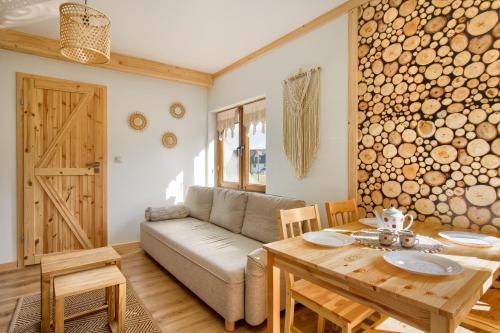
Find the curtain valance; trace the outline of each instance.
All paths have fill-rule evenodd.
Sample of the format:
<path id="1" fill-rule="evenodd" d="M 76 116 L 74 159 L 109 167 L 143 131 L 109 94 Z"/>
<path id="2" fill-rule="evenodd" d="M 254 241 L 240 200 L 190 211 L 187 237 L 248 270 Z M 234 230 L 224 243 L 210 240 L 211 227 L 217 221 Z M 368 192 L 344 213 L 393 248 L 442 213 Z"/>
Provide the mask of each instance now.
<path id="1" fill-rule="evenodd" d="M 266 121 L 266 105 L 265 100 L 260 100 L 243 106 L 243 124 L 249 131 L 251 126 L 253 127 L 253 134 L 257 133 L 256 132 L 257 126 L 260 122 L 262 125 L 262 133 L 265 133 Z"/>
<path id="2" fill-rule="evenodd" d="M 226 136 L 229 130 L 233 138 L 234 135 L 234 130 L 235 124 L 239 123 L 239 115 L 238 108 L 232 109 L 217 113 L 217 131 L 220 137 Z"/>

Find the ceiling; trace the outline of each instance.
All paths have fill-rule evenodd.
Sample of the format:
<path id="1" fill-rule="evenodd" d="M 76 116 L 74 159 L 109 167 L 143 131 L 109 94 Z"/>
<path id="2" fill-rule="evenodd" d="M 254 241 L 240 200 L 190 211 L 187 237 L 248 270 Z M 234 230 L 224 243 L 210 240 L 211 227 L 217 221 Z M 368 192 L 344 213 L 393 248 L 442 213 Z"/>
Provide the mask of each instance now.
<path id="1" fill-rule="evenodd" d="M 211 73 L 219 70 L 331 9 L 346 0 L 151 0 L 89 0 L 88 5 L 106 13 L 112 20 L 112 51 Z M 55 0 L 0 0 L 0 27 L 8 28 L 52 38 L 58 38 L 59 30 L 58 5 L 65 1 Z"/>

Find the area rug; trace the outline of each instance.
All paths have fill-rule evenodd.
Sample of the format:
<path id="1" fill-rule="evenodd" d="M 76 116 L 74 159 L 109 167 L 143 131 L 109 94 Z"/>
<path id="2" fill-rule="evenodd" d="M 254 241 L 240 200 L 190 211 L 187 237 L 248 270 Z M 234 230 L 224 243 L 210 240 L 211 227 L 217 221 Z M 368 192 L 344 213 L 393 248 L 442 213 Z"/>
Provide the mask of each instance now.
<path id="1" fill-rule="evenodd" d="M 8 333 L 40 333 L 40 294 L 30 295 L 19 299 L 15 312 L 11 321 Z M 150 314 L 143 305 L 129 286 L 127 286 L 125 325 L 126 333 L 161 333 L 161 331 L 153 320 Z M 103 310 L 98 312 L 76 319 L 65 322 L 65 332 L 78 333 L 110 333 L 111 331 L 107 323 L 107 311 Z M 65 298 L 65 316 L 81 312 L 98 307 L 104 304 L 105 298 L 105 294 L 104 290 L 98 290 L 83 294 Z"/>

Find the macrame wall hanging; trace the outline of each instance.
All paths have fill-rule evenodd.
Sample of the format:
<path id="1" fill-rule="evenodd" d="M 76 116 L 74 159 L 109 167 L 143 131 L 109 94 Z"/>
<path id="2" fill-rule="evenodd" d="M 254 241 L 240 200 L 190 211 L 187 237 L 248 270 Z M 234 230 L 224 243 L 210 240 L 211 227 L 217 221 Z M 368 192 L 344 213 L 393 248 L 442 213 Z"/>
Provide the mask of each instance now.
<path id="1" fill-rule="evenodd" d="M 298 179 L 304 178 L 307 174 L 316 156 L 319 146 L 319 101 L 320 79 L 320 67 L 305 72 L 299 71 L 299 73 L 286 79 L 283 83 L 283 142 L 285 154 L 292 166 Z"/>

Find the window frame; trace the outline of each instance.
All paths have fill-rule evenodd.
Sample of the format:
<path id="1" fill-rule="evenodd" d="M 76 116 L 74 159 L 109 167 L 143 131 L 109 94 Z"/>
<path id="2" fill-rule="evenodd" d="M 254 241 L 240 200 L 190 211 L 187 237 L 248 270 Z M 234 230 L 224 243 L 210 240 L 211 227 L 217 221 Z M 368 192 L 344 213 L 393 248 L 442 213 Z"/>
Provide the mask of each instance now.
<path id="1" fill-rule="evenodd" d="M 243 109 L 244 105 L 260 101 L 256 100 L 237 107 L 239 123 L 239 146 L 240 150 L 239 159 L 239 182 L 227 182 L 223 180 L 223 141 L 218 139 L 217 140 L 217 185 L 220 187 L 240 190 L 244 191 L 266 193 L 266 185 L 249 183 L 249 156 L 250 152 L 248 148 L 249 146 L 248 129 L 243 124 L 243 118 L 244 114 Z M 266 165 L 266 171 L 267 169 L 267 163 Z"/>

